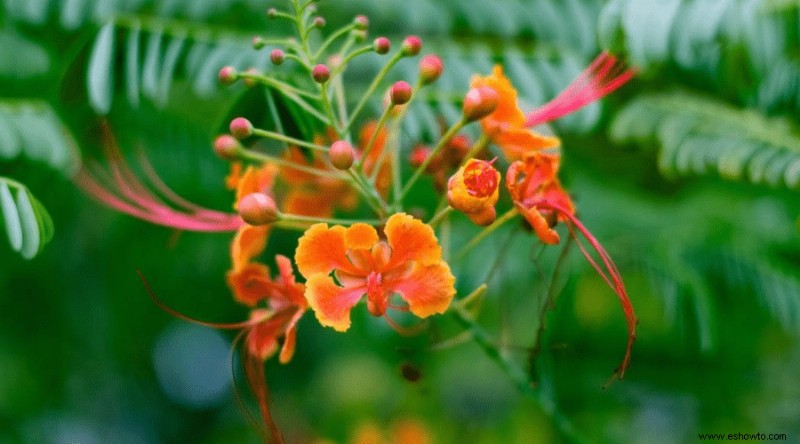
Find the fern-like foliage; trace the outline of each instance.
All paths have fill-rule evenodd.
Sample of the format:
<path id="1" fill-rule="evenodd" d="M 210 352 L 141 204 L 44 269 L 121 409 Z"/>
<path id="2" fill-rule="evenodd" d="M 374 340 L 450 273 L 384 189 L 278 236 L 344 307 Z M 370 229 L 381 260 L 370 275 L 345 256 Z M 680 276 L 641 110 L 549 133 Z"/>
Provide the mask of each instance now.
<path id="1" fill-rule="evenodd" d="M 771 8 L 761 0 L 611 0 L 603 9 L 599 24 L 602 45 L 625 54 L 648 75 L 654 76 L 658 70 L 671 66 L 690 74 L 706 87 L 742 104 L 767 109 L 800 109 L 800 95 L 797 87 L 800 83 L 800 38 L 797 23 L 800 13 L 797 9 Z"/>
<path id="2" fill-rule="evenodd" d="M 19 156 L 23 155 L 32 160 L 40 161 L 68 176 L 77 169 L 79 162 L 79 157 L 74 143 L 68 131 L 61 123 L 60 119 L 46 102 L 35 100 L 28 101 L 0 101 L 0 160 L 11 160 Z"/>
<path id="3" fill-rule="evenodd" d="M 714 171 L 725 178 L 792 188 L 800 187 L 800 135 L 787 119 L 765 117 L 755 111 L 738 109 L 717 100 L 684 92 L 679 93 L 644 95 L 635 99 L 619 112 L 610 129 L 611 138 L 618 142 L 637 142 L 648 147 L 656 144 L 660 147 L 659 166 L 664 174 L 703 175 Z"/>

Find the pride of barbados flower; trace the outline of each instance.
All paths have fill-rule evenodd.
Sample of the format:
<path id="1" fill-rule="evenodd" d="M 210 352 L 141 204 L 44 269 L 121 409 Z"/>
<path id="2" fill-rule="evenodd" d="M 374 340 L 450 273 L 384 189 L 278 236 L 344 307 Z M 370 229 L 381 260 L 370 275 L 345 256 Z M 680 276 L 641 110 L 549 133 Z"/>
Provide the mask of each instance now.
<path id="1" fill-rule="evenodd" d="M 407 305 L 407 310 L 421 318 L 446 311 L 455 293 L 454 278 L 447 263 L 442 260 L 441 248 L 431 227 L 407 214 L 397 213 L 388 218 L 384 231 L 386 239 L 381 241 L 374 227 L 359 222 L 347 228 L 339 225 L 331 227 L 325 224 L 312 225 L 299 240 L 295 258 L 299 271 L 306 279 L 305 295 L 319 322 L 338 331 L 346 331 L 350 325 L 350 311 L 361 298 L 366 295 L 368 311 L 373 315 L 386 317 L 387 308 L 406 309 L 391 302 L 396 293 Z"/>

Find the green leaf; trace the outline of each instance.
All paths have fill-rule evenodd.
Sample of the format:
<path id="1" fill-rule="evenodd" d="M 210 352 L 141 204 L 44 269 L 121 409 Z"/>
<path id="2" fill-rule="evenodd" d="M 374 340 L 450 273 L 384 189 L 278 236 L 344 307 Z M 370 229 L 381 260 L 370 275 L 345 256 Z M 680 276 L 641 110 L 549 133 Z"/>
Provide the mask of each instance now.
<path id="1" fill-rule="evenodd" d="M 115 30 L 113 22 L 109 22 L 101 28 L 96 39 L 91 53 L 87 77 L 87 85 L 90 104 L 99 114 L 105 114 L 109 112 L 112 104 L 114 80 L 114 38 Z"/>
<path id="2" fill-rule="evenodd" d="M 3 219 L 5 223 L 7 236 L 13 250 L 19 252 L 23 244 L 23 232 L 17 207 L 6 181 L 0 180 L 0 207 L 2 210 Z"/>
<path id="3" fill-rule="evenodd" d="M 7 178 L 0 177 L 0 213 L 3 223 L 6 227 L 6 233 L 13 250 L 19 252 L 23 258 L 28 259 L 34 258 L 52 238 L 54 233 L 54 225 L 51 217 L 43 205 L 29 191 L 24 185 Z M 16 200 L 11 189 L 16 188 Z"/>

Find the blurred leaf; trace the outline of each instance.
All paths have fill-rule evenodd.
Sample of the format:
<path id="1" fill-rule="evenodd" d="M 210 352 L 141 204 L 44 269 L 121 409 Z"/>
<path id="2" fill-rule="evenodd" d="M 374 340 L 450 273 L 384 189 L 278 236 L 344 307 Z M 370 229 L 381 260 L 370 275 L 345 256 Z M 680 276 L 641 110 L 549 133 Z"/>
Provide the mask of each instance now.
<path id="1" fill-rule="evenodd" d="M 115 29 L 113 23 L 108 23 L 101 28 L 94 43 L 90 58 L 87 75 L 87 86 L 90 102 L 95 111 L 101 114 L 107 114 L 110 110 L 112 101 L 114 82 L 114 37 Z"/>
<path id="2" fill-rule="evenodd" d="M 0 177 L 0 209 L 2 209 L 3 222 L 6 227 L 6 232 L 10 243 L 13 250 L 19 252 L 24 259 L 32 259 L 52 238 L 54 232 L 52 219 L 41 203 L 32 195 L 24 185 L 7 178 Z M 13 196 L 10 187 L 16 188 L 16 200 Z"/>

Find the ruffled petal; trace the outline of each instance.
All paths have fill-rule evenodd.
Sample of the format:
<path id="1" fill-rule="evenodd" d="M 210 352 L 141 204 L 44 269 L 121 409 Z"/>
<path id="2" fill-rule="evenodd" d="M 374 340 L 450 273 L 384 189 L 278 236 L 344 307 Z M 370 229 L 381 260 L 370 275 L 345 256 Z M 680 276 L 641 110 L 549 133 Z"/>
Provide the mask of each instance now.
<path id="1" fill-rule="evenodd" d="M 269 225 L 263 226 L 259 226 L 243 225 L 237 232 L 231 244 L 231 255 L 234 271 L 243 267 L 255 257 L 261 254 L 265 250 L 269 232 Z"/>
<path id="2" fill-rule="evenodd" d="M 470 87 L 475 88 L 483 86 L 489 87 L 495 90 L 498 94 L 498 105 L 494 112 L 480 121 L 487 133 L 492 133 L 505 126 L 518 127 L 522 127 L 525 121 L 525 117 L 518 105 L 517 92 L 509 80 L 504 74 L 501 65 L 495 65 L 491 75 L 483 77 L 477 76 L 473 78 Z"/>
<path id="3" fill-rule="evenodd" d="M 348 249 L 355 250 L 367 250 L 372 248 L 379 240 L 378 235 L 374 227 L 363 223 L 357 223 L 347 228 L 345 235 L 345 244 Z"/>
<path id="4" fill-rule="evenodd" d="M 341 269 L 345 271 L 354 271 L 346 256 L 345 234 L 347 230 L 341 226 L 334 226 L 329 229 L 327 224 L 315 224 L 310 227 L 299 240 L 295 255 L 295 262 L 300 273 L 307 278 L 318 273 L 326 275 L 335 269 Z"/>
<path id="5" fill-rule="evenodd" d="M 418 317 L 425 317 L 438 313 L 444 313 L 449 306 L 456 292 L 454 286 L 455 279 L 450 270 L 449 266 L 443 261 L 434 264 L 425 266 L 420 264 L 415 264 L 411 271 L 402 278 L 388 284 L 390 288 L 401 295 L 402 299 L 409 303 L 409 310 Z"/>
<path id="6" fill-rule="evenodd" d="M 404 213 L 398 213 L 391 216 L 388 220 L 384 230 L 389 244 L 392 249 L 391 261 L 388 268 L 410 261 L 415 261 L 425 265 L 435 263 L 441 260 L 441 249 L 432 228 L 418 219 Z"/>
<path id="7" fill-rule="evenodd" d="M 552 228 L 550 226 L 547 221 L 535 207 L 528 209 L 520 205 L 517 205 L 517 209 L 526 219 L 543 243 L 553 245 L 559 243 L 560 237 L 556 231 Z"/>
<path id="8" fill-rule="evenodd" d="M 235 300 L 249 306 L 253 306 L 260 301 L 268 297 L 273 289 L 273 285 L 270 279 L 269 270 L 265 265 L 258 263 L 249 263 L 239 269 L 229 271 L 226 275 L 227 282 L 233 294 Z"/>
<path id="9" fill-rule="evenodd" d="M 286 326 L 284 341 L 279 356 L 279 362 L 283 364 L 287 363 L 292 359 L 295 349 L 296 344 L 297 324 L 299 320 L 305 312 L 305 309 L 299 309 L 291 318 Z"/>
<path id="10" fill-rule="evenodd" d="M 333 214 L 334 206 L 336 199 L 321 191 L 311 191 L 304 189 L 300 186 L 296 186 L 288 192 L 283 200 L 282 208 L 284 212 L 290 214 L 325 218 L 329 217 Z"/>
<path id="11" fill-rule="evenodd" d="M 268 311 L 260 309 L 251 311 L 250 320 L 265 319 L 261 322 L 259 322 L 251 328 L 247 335 L 247 348 L 249 354 L 262 360 L 266 360 L 276 352 L 278 348 L 278 344 L 277 337 L 281 328 L 281 322 L 275 322 L 275 318 L 270 316 Z"/>
<path id="12" fill-rule="evenodd" d="M 561 141 L 557 137 L 547 136 L 537 133 L 529 129 L 520 127 L 510 127 L 502 131 L 497 132 L 493 134 L 489 134 L 493 142 L 501 149 L 508 160 L 513 161 L 523 159 L 543 149 L 558 147 Z"/>
<path id="13" fill-rule="evenodd" d="M 316 274 L 309 277 L 306 283 L 306 297 L 320 324 L 331 327 L 340 332 L 346 331 L 350 325 L 350 312 L 352 308 L 361 298 L 366 291 L 362 288 L 345 288 L 337 286 L 329 275 Z"/>

